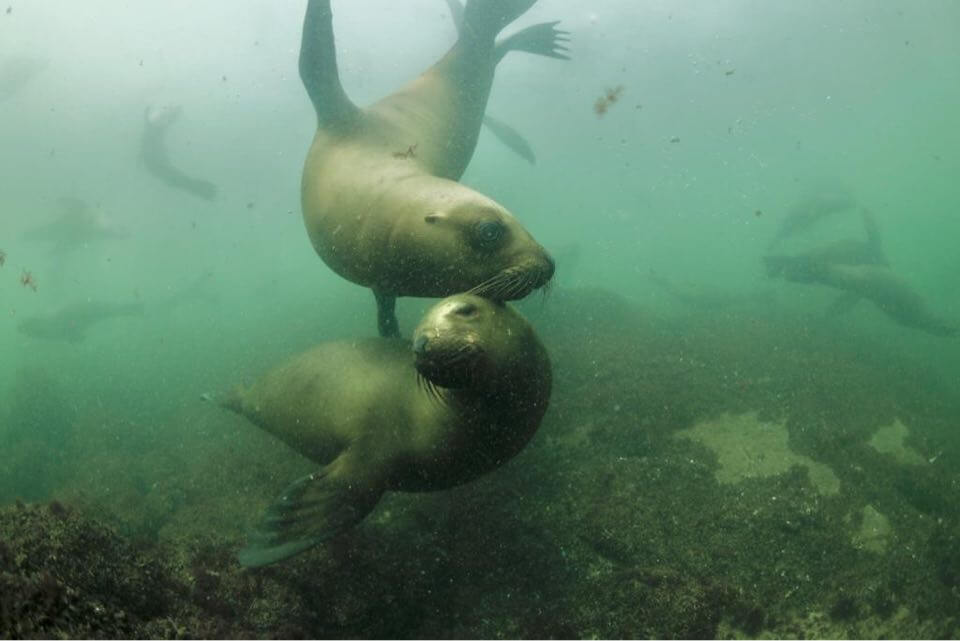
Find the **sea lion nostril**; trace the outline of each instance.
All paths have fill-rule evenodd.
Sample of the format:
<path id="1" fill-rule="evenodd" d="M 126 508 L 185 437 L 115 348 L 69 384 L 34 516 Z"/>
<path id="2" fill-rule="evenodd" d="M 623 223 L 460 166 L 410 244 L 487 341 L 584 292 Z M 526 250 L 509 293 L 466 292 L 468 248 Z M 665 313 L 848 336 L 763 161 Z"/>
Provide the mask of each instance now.
<path id="1" fill-rule="evenodd" d="M 419 335 L 414 341 L 413 346 L 413 350 L 415 354 L 422 355 L 426 350 L 426 346 L 428 342 L 428 339 L 426 335 Z"/>

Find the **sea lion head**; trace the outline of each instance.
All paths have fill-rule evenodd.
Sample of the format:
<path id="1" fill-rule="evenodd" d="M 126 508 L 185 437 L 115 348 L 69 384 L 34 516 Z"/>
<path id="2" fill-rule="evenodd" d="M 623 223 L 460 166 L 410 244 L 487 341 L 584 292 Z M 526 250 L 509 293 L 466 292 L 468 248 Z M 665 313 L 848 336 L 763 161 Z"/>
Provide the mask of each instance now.
<path id="1" fill-rule="evenodd" d="M 437 386 L 447 388 L 481 387 L 487 383 L 512 380 L 519 369 L 533 362 L 545 354 L 529 323 L 515 311 L 504 303 L 471 294 L 460 294 L 443 299 L 429 310 L 415 330 L 413 336 L 413 347 L 416 368 L 420 375 Z"/>
<path id="2" fill-rule="evenodd" d="M 418 281 L 434 283 L 433 291 L 418 295 L 445 296 L 454 291 L 466 291 L 500 301 L 520 299 L 548 283 L 555 272 L 554 261 L 547 252 L 505 208 L 494 201 L 472 190 L 458 185 L 434 194 L 424 212 L 415 223 L 418 227 L 416 235 L 417 251 L 407 254 L 418 256 L 416 269 L 426 271 Z"/>

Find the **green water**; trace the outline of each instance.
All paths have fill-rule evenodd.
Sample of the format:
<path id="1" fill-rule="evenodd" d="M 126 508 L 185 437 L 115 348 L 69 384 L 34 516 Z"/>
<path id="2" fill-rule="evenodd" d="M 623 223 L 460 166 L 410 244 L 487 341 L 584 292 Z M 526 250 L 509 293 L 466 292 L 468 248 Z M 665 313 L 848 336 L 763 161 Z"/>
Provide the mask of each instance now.
<path id="1" fill-rule="evenodd" d="M 957 636 L 960 549 L 960 340 L 905 327 L 865 299 L 842 315 L 829 315 L 837 290 L 767 278 L 761 260 L 793 205 L 828 191 L 843 191 L 856 203 L 777 247 L 795 255 L 843 238 L 862 238 L 861 207 L 875 216 L 891 268 L 940 320 L 960 325 L 960 198 L 955 177 L 960 173 L 960 5 L 953 2 L 573 2 L 540 0 L 516 26 L 557 19 L 572 35 L 570 62 L 512 53 L 500 64 L 487 111 L 518 129 L 537 151 L 531 166 L 484 131 L 463 182 L 505 205 L 558 260 L 552 295 L 520 304 L 552 353 L 556 375 L 550 412 L 530 447 L 502 470 L 447 494 L 389 497 L 339 552 L 322 549 L 301 556 L 269 579 L 293 596 L 339 581 L 339 592 L 291 606 L 271 604 L 272 623 L 250 623 L 241 596 L 224 624 L 234 634 L 277 635 L 281 620 L 312 636 L 672 636 L 687 635 Z M 0 10 L 0 361 L 0 503 L 61 501 L 132 539 L 170 545 L 187 557 L 200 539 L 231 554 L 272 497 L 314 466 L 252 426 L 200 398 L 252 380 L 287 357 L 321 341 L 375 335 L 375 307 L 370 292 L 338 278 L 319 260 L 302 229 L 299 176 L 316 120 L 296 74 L 303 6 L 259 2 L 69 3 L 9 1 Z M 398 88 L 437 59 L 457 37 L 445 4 L 436 0 L 333 0 L 341 77 L 351 99 L 365 105 Z M 803 464 L 723 483 L 723 452 L 677 433 L 728 415 L 749 428 L 751 412 L 770 429 L 786 429 L 790 451 L 832 468 L 840 492 L 820 495 Z M 213 202 L 171 189 L 147 173 L 137 154 L 145 108 L 174 104 L 184 111 L 167 136 L 170 156 L 180 168 L 219 186 Z M 28 336 L 18 326 L 83 300 L 142 304 L 142 313 L 102 320 L 75 342 Z M 77 198 L 124 237 L 81 242 L 67 250 L 28 235 L 61 215 L 61 197 Z M 900 421 L 919 462 L 909 463 L 870 444 L 879 430 Z M 863 545 L 862 523 L 874 518 L 869 506 L 890 524 L 880 551 Z M 400 300 L 400 327 L 408 333 L 432 300 Z M 594 103 L 615 86 L 623 91 L 601 116 Z M 224 561 L 217 571 L 234 580 L 239 570 Z M 378 606 L 358 605 L 374 586 Z M 746 462 L 778 453 L 749 450 Z M 19 281 L 29 271 L 37 290 Z"/>

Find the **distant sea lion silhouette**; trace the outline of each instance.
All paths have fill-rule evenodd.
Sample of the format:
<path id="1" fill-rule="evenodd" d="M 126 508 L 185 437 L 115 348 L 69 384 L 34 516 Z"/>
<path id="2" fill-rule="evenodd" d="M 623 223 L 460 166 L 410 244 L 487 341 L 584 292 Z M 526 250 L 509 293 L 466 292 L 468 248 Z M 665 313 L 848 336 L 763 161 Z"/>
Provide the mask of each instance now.
<path id="1" fill-rule="evenodd" d="M 310 0 L 305 15 L 299 65 L 301 78 L 318 116 L 318 128 L 305 162 L 302 183 L 302 207 L 306 229 L 316 251 L 328 266 L 344 278 L 372 289 L 377 302 L 379 331 L 382 336 L 399 335 L 394 309 L 397 296 L 440 297 L 467 290 L 502 300 L 519 299 L 550 281 L 555 267 L 549 255 L 503 206 L 458 182 L 474 151 L 497 64 L 508 51 L 517 50 L 563 59 L 565 36 L 553 22 L 531 26 L 497 43 L 499 32 L 533 5 L 536 0 L 470 0 L 463 11 L 457 42 L 441 60 L 403 88 L 362 111 L 349 100 L 340 83 L 336 61 L 330 0 Z"/>
<path id="2" fill-rule="evenodd" d="M 244 416 L 324 468 L 292 484 L 271 507 L 239 558 L 244 566 L 257 566 L 279 561 L 311 547 L 358 523 L 372 510 L 385 491 L 415 492 L 440 490 L 466 483 L 498 467 L 518 453 L 535 433 L 546 411 L 551 391 L 551 369 L 548 354 L 527 321 L 507 304 L 463 293 L 440 301 L 427 312 L 410 342 L 392 338 L 327 343 L 303 353 L 267 374 L 249 389 L 237 389 L 220 403 Z"/>
<path id="3" fill-rule="evenodd" d="M 829 216 L 852 208 L 856 205 L 856 201 L 852 193 L 842 186 L 832 185 L 806 195 L 789 209 L 767 250 L 771 250 L 796 235 L 807 231 Z"/>
<path id="4" fill-rule="evenodd" d="M 140 156 L 148 172 L 172 188 L 183 191 L 208 201 L 214 200 L 218 192 L 217 186 L 209 181 L 191 176 L 174 165 L 170 159 L 166 141 L 167 132 L 170 126 L 179 119 L 183 109 L 179 106 L 167 106 L 159 108 L 149 107 L 145 109 L 143 127 L 140 144 Z"/>
<path id="5" fill-rule="evenodd" d="M 115 303 L 100 301 L 82 301 L 70 304 L 51 314 L 33 316 L 23 319 L 17 326 L 18 331 L 33 338 L 45 340 L 64 341 L 75 343 L 83 340 L 89 327 L 111 319 L 126 316 L 143 316 L 143 305 L 139 303 Z"/>
<path id="6" fill-rule="evenodd" d="M 72 197 L 64 197 L 57 200 L 62 212 L 54 220 L 28 230 L 23 237 L 29 241 L 50 243 L 55 254 L 62 255 L 93 243 L 111 239 L 127 238 L 128 233 L 116 225 L 101 211 L 91 209 L 87 203 L 80 199 Z"/>
<path id="7" fill-rule="evenodd" d="M 765 260 L 768 274 L 773 277 L 781 277 L 792 282 L 824 285 L 838 289 L 852 296 L 853 303 L 860 298 L 868 299 L 897 323 L 904 326 L 921 330 L 934 335 L 948 337 L 958 334 L 958 327 L 931 315 L 923 299 L 905 280 L 894 274 L 889 267 L 875 264 L 848 264 L 832 263 L 805 256 L 767 256 Z"/>

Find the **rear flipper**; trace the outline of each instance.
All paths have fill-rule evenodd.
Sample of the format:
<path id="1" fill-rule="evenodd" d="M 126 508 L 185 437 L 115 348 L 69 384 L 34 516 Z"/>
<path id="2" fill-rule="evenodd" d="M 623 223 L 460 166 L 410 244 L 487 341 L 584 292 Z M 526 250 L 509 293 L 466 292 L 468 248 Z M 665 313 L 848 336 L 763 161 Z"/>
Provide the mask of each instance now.
<path id="1" fill-rule="evenodd" d="M 860 296 L 854 293 L 843 293 L 835 299 L 831 305 L 826 309 L 826 316 L 833 317 L 843 315 L 851 311 L 857 304 L 861 300 Z"/>
<path id="2" fill-rule="evenodd" d="M 374 507 L 383 493 L 382 484 L 366 482 L 351 475 L 342 456 L 324 468 L 293 483 L 268 509 L 254 532 L 249 535 L 247 547 L 239 552 L 238 559 L 244 567 L 256 567 L 278 562 L 311 548 L 360 522 Z"/>
<path id="3" fill-rule="evenodd" d="M 483 123 L 494 136 L 506 146 L 531 164 L 536 164 L 536 157 L 532 147 L 526 139 L 515 129 L 509 125 L 487 114 L 484 116 Z"/>
<path id="4" fill-rule="evenodd" d="M 569 49 L 566 45 L 569 41 L 569 32 L 557 29 L 558 20 L 553 22 L 541 23 L 528 27 L 508 37 L 497 42 L 495 49 L 496 61 L 500 60 L 510 51 L 523 51 L 534 54 L 564 60 L 570 59 L 566 53 Z"/>
<path id="5" fill-rule="evenodd" d="M 861 208 L 861 213 L 864 226 L 872 254 L 872 258 L 875 264 L 889 266 L 882 244 L 882 236 L 878 225 L 871 211 L 865 208 Z"/>

